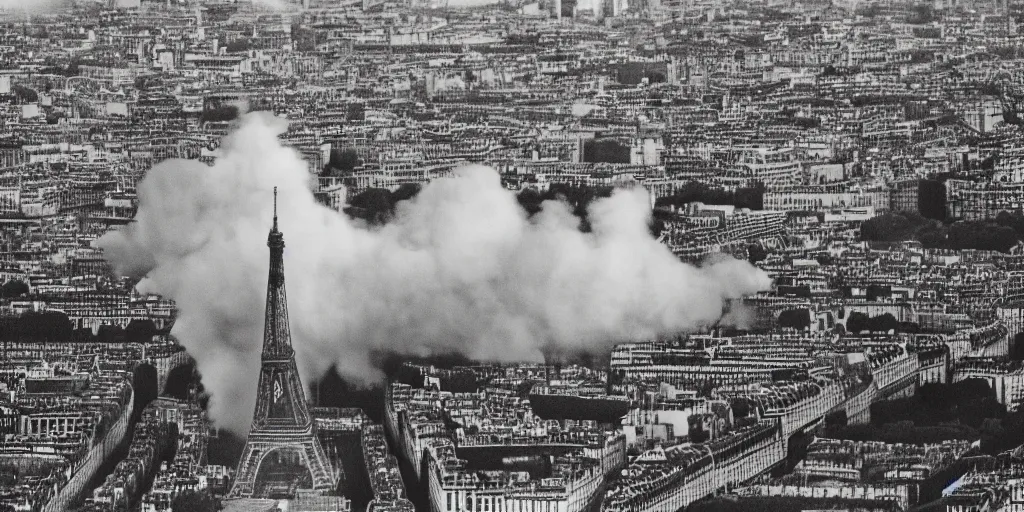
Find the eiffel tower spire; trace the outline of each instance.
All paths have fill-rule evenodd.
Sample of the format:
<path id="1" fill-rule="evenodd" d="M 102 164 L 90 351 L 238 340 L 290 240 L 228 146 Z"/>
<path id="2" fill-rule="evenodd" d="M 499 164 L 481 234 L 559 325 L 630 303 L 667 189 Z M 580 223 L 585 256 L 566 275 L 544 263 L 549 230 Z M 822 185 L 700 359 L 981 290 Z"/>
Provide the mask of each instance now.
<path id="1" fill-rule="evenodd" d="M 229 495 L 230 498 L 269 497 L 288 493 L 297 488 L 309 488 L 323 492 L 333 492 L 342 472 L 330 462 L 316 434 L 316 426 L 310 414 L 298 373 L 290 336 L 283 263 L 284 237 L 278 228 L 277 209 L 277 190 L 275 186 L 274 195 L 274 218 L 267 244 L 270 250 L 270 267 L 268 279 L 266 313 L 261 367 L 259 379 L 257 401 L 248 439 L 238 466 L 235 482 Z M 276 469 L 266 469 L 277 465 Z"/>
<path id="2" fill-rule="evenodd" d="M 273 226 L 268 236 L 267 244 L 270 250 L 270 267 L 267 293 L 263 351 L 263 359 L 285 359 L 293 356 L 293 350 L 291 344 L 284 275 L 283 252 L 285 246 L 283 234 L 278 230 L 277 199 L 277 187 L 274 187 L 274 209 Z"/>

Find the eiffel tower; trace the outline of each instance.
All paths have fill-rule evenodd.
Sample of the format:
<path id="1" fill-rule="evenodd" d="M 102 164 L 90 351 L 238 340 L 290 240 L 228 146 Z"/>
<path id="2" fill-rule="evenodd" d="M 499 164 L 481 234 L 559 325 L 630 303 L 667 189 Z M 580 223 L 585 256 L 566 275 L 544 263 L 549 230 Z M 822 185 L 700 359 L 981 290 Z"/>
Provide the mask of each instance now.
<path id="1" fill-rule="evenodd" d="M 294 498 L 297 489 L 310 489 L 324 493 L 333 492 L 341 473 L 331 464 L 316 434 L 316 428 L 309 412 L 298 373 L 291 344 L 284 279 L 283 259 L 284 239 L 278 228 L 277 207 L 277 190 L 275 186 L 273 227 L 269 234 L 267 244 L 270 249 L 270 264 L 261 370 L 259 378 L 257 402 L 248 438 L 237 468 L 236 477 L 228 498 Z"/>

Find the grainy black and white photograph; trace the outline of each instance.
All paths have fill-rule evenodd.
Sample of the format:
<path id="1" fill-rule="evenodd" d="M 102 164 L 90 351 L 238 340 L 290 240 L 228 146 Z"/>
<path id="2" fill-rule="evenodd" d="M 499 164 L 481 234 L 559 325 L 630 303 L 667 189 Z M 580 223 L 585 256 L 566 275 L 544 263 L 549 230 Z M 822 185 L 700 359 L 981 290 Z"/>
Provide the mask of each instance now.
<path id="1" fill-rule="evenodd" d="M 1024 0 L 0 0 L 0 512 L 1024 512 Z"/>

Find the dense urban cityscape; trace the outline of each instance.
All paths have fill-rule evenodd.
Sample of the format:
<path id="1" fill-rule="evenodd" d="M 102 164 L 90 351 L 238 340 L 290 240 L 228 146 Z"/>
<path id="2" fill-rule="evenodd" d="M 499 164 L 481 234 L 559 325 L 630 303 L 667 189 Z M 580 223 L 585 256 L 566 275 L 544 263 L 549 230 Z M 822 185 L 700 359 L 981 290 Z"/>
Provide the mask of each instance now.
<path id="1" fill-rule="evenodd" d="M 198 511 L 399 512 L 1024 511 L 1024 29 L 1024 1 L 995 0 L 0 0 L 0 512 Z"/>

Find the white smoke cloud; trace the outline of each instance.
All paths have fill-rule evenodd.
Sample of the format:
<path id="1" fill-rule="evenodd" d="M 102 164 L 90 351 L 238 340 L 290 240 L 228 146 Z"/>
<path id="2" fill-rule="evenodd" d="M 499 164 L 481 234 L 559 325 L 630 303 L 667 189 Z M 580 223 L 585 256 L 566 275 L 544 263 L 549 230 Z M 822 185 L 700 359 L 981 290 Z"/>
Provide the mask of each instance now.
<path id="1" fill-rule="evenodd" d="M 623 191 L 595 202 L 590 210 L 593 233 L 579 233 L 578 221 L 560 201 L 545 202 L 541 213 L 528 220 L 511 191 L 504 190 L 494 169 L 472 165 L 424 187 L 416 198 L 401 203 L 395 219 L 382 228 L 370 229 L 314 202 L 307 167 L 298 154 L 277 141 L 286 123 L 263 113 L 245 115 L 221 146 L 222 155 L 212 167 L 194 161 L 170 160 L 155 166 L 139 186 L 140 208 L 134 223 L 97 241 L 118 272 L 145 276 L 138 288 L 176 300 L 180 315 L 173 331 L 197 361 L 205 388 L 211 393 L 210 415 L 218 425 L 246 434 L 254 405 L 261 346 L 269 252 L 265 244 L 271 221 L 272 188 L 279 187 L 280 225 L 285 237 L 285 269 L 292 336 L 306 384 L 333 365 L 348 379 L 367 382 L 379 377 L 369 362 L 372 349 L 387 349 L 421 355 L 455 350 L 475 358 L 501 360 L 541 360 L 540 348 L 552 345 L 566 351 L 602 349 L 612 342 L 671 333 L 713 323 L 721 316 L 723 301 L 767 288 L 768 277 L 745 262 L 727 258 L 702 269 L 682 263 L 648 234 L 649 202 L 643 190 Z"/>

